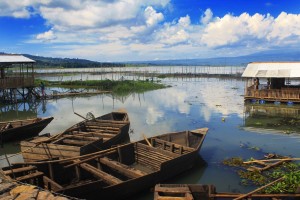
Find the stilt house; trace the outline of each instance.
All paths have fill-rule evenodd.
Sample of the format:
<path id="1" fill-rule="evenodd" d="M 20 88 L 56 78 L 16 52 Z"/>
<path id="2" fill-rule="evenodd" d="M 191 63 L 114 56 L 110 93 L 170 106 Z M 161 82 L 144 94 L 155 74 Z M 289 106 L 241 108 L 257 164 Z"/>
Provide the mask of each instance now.
<path id="1" fill-rule="evenodd" d="M 267 101 L 272 102 L 281 102 L 296 103 L 300 103 L 300 62 L 255 62 L 247 64 L 247 67 L 242 75 L 242 77 L 246 78 L 245 94 L 244 98 L 247 100 L 258 101 L 263 102 Z"/>
<path id="2" fill-rule="evenodd" d="M 2 101 L 13 101 L 17 100 L 17 96 L 21 96 L 21 98 L 26 99 L 30 94 L 31 96 L 34 86 L 34 65 L 35 61 L 28 58 L 22 55 L 8 54 L 1 54 L 0 57 L 0 97 Z"/>

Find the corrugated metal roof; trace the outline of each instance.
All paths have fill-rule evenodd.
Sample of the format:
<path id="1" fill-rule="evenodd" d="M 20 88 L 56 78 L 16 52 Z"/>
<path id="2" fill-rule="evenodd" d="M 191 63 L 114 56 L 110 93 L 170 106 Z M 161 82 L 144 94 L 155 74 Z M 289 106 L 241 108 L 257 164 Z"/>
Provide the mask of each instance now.
<path id="1" fill-rule="evenodd" d="M 35 61 L 26 57 L 22 55 L 8 54 L 2 54 L 4 55 L 0 55 L 0 64 L 3 63 L 34 63 Z"/>
<path id="2" fill-rule="evenodd" d="M 255 62 L 253 63 L 249 63 L 246 68 L 243 74 L 242 73 L 242 77 L 250 77 L 279 78 L 299 78 L 300 76 L 300 62 Z"/>

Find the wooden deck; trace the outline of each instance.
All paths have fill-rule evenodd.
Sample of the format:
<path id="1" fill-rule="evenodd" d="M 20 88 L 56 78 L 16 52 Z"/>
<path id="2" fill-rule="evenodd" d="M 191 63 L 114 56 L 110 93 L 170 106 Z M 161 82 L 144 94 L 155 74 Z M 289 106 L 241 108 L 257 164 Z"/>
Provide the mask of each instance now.
<path id="1" fill-rule="evenodd" d="M 34 77 L 7 77 L 3 79 L 0 79 L 0 89 L 20 88 L 31 87 L 35 86 L 34 85 Z"/>
<path id="2" fill-rule="evenodd" d="M 245 100 L 252 100 L 252 99 L 269 101 L 273 102 L 277 101 L 282 102 L 293 102 L 300 103 L 300 88 L 293 88 L 273 89 L 259 89 L 247 88 L 245 92 L 245 97 L 244 95 Z"/>

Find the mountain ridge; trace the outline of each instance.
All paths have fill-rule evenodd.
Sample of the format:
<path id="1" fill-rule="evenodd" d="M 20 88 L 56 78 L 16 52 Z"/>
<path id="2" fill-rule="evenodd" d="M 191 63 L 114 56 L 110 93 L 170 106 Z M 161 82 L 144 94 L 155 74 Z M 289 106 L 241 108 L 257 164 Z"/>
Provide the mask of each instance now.
<path id="1" fill-rule="evenodd" d="M 164 60 L 135 61 L 113 62 L 105 62 L 93 61 L 85 59 L 73 58 L 56 58 L 50 57 L 36 56 L 28 54 L 22 54 L 25 56 L 36 61 L 37 67 L 52 67 L 75 68 L 100 67 L 122 67 L 134 65 L 149 66 L 153 65 L 156 66 L 173 66 L 177 65 L 182 66 L 246 66 L 248 63 L 253 62 L 288 61 L 286 62 L 300 61 L 300 51 L 264 51 L 266 52 L 261 52 L 243 56 L 229 57 L 204 58 L 186 59 L 178 59 L 172 60 L 168 59 Z M 5 53 L 0 53 L 1 54 Z"/>

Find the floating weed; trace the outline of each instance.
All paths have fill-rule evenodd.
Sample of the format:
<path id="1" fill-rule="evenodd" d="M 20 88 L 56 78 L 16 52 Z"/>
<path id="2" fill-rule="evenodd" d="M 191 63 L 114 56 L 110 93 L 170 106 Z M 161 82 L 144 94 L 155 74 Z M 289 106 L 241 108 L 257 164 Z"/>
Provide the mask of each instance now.
<path id="1" fill-rule="evenodd" d="M 223 160 L 223 164 L 228 166 L 237 167 L 245 166 L 245 164 L 243 164 L 243 159 L 240 157 L 234 157 L 232 158 L 231 158 Z"/>
<path id="2" fill-rule="evenodd" d="M 251 185 L 262 186 L 267 184 L 284 176 L 283 180 L 268 187 L 260 191 L 263 193 L 271 194 L 274 193 L 294 193 L 300 185 L 300 164 L 293 162 L 285 162 L 275 167 L 273 167 L 263 171 L 255 169 L 251 171 L 246 170 L 251 166 L 255 166 L 255 163 L 244 164 L 243 158 L 238 157 L 232 157 L 234 158 L 225 159 L 222 164 L 234 167 L 238 167 L 241 168 L 237 172 L 241 179 L 240 184 L 246 186 Z M 251 158 L 247 161 L 252 161 L 257 159 Z M 285 157 L 280 157 L 283 158 Z"/>
<path id="3" fill-rule="evenodd" d="M 260 151 L 260 148 L 258 147 L 248 147 L 248 149 L 258 151 Z"/>

